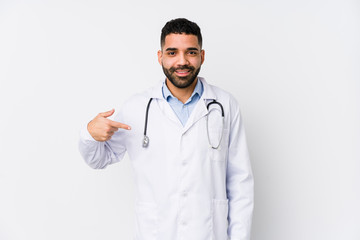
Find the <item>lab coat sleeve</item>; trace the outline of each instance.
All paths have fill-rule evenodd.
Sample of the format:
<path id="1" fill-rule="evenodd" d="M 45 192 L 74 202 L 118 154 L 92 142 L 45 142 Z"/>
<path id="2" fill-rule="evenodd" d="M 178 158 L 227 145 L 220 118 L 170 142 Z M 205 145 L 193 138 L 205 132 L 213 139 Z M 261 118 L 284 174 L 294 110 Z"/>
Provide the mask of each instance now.
<path id="1" fill-rule="evenodd" d="M 120 129 L 115 133 L 110 140 L 103 142 L 96 141 L 90 134 L 87 129 L 87 125 L 80 131 L 79 148 L 80 153 L 87 164 L 91 167 L 95 169 L 102 169 L 109 165 L 120 161 L 123 157 L 126 151 L 125 142 L 125 131 L 128 130 Z M 115 120 L 120 118 L 118 114 L 115 118 Z"/>
<path id="2" fill-rule="evenodd" d="M 230 240 L 250 240 L 253 206 L 254 189 L 253 176 L 248 151 L 245 136 L 244 126 L 241 117 L 239 107 L 232 118 L 231 123 L 228 160 L 226 182 L 227 190 L 227 194 L 229 201 L 228 224 L 228 235 Z"/>

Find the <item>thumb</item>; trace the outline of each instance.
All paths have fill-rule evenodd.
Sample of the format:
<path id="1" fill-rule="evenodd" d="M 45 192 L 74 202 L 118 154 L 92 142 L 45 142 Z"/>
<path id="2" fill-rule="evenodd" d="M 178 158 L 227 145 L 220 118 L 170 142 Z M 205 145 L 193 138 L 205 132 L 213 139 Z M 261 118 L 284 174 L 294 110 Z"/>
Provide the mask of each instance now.
<path id="1" fill-rule="evenodd" d="M 112 116 L 115 111 L 115 109 L 112 109 L 112 110 L 98 114 L 101 116 L 106 118 Z"/>

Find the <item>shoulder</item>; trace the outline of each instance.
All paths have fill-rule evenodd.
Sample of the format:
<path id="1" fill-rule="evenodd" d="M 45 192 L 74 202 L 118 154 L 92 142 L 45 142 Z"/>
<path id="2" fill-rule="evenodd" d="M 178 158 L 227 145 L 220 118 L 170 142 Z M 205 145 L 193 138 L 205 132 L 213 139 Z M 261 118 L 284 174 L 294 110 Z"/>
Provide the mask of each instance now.
<path id="1" fill-rule="evenodd" d="M 231 109 L 229 110 L 239 110 L 239 104 L 235 96 L 228 91 L 221 88 L 217 86 L 210 84 L 203 80 L 204 88 L 208 88 L 209 92 L 210 92 L 209 97 L 214 96 L 214 100 L 215 99 L 221 103 L 221 104 L 226 105 Z"/>
<path id="2" fill-rule="evenodd" d="M 141 92 L 136 93 L 131 96 L 124 101 L 120 108 L 120 111 L 126 112 L 127 115 L 137 113 L 135 112 L 146 110 L 146 108 L 151 98 L 163 98 L 162 89 L 163 81 L 158 81 L 155 85 Z"/>
<path id="3" fill-rule="evenodd" d="M 219 103 L 220 103 L 223 108 L 225 116 L 225 118 L 229 121 L 228 124 L 233 125 L 233 121 L 237 121 L 235 120 L 241 118 L 241 112 L 239 103 L 236 97 L 228 91 L 225 90 L 217 86 L 210 84 L 205 81 L 203 81 L 204 87 L 205 98 L 208 98 L 209 100 L 214 99 Z M 205 90 L 206 88 L 206 92 L 205 94 Z"/>
<path id="4" fill-rule="evenodd" d="M 147 92 L 142 92 L 144 93 L 137 93 L 125 100 L 120 108 L 120 112 L 122 117 L 127 121 L 131 118 L 134 117 L 138 117 L 144 115 L 147 105 L 150 99 L 146 93 Z"/>
<path id="5" fill-rule="evenodd" d="M 150 96 L 147 91 L 143 91 L 145 92 L 142 92 L 134 94 L 130 97 L 124 101 L 122 108 L 131 107 L 135 107 L 139 105 L 142 105 L 142 103 L 149 101 L 150 97 Z"/>

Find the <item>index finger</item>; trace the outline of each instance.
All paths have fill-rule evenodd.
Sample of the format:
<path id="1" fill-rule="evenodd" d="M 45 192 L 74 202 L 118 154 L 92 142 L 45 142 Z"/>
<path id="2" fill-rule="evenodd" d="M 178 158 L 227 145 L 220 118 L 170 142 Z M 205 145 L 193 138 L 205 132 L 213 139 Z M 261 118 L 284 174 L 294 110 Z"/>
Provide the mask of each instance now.
<path id="1" fill-rule="evenodd" d="M 128 130 L 132 129 L 131 128 L 131 127 L 125 124 L 115 121 L 109 119 L 109 124 L 111 127 L 120 128 Z"/>

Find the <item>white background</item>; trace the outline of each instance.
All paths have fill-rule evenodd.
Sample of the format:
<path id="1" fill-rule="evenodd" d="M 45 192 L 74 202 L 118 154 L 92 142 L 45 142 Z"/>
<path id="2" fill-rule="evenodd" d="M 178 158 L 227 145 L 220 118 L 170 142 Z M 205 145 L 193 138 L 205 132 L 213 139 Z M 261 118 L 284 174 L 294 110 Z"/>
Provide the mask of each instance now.
<path id="1" fill-rule="evenodd" d="M 164 77 L 156 57 L 161 29 L 168 20 L 178 17 L 185 17 L 198 23 L 202 29 L 206 58 L 200 76 L 234 94 L 242 107 L 255 179 L 255 206 L 252 240 L 360 240 L 360 17 L 360 1 L 343 0 L 267 1 L 197 1 L 87 1 L 83 0 L 47 1 L 0 1 L 0 240 L 99 240 L 131 239 L 133 223 L 133 182 L 129 158 L 104 170 L 93 170 L 86 165 L 77 151 L 78 131 L 99 112 L 116 108 L 128 97 L 153 85 Z"/>

